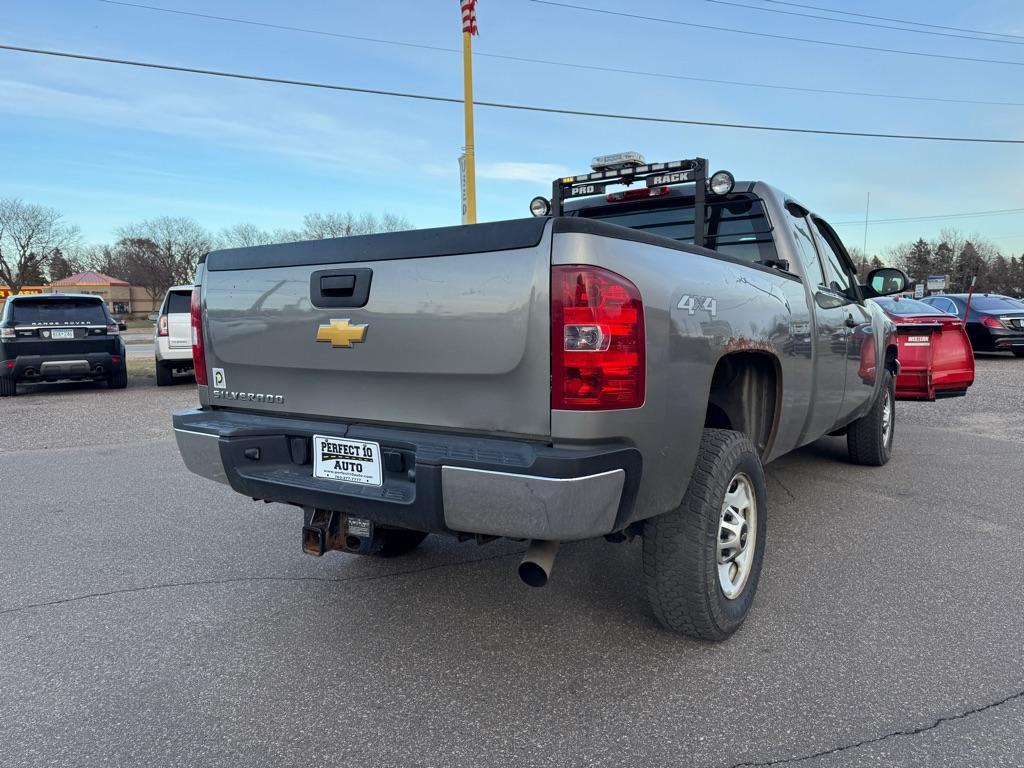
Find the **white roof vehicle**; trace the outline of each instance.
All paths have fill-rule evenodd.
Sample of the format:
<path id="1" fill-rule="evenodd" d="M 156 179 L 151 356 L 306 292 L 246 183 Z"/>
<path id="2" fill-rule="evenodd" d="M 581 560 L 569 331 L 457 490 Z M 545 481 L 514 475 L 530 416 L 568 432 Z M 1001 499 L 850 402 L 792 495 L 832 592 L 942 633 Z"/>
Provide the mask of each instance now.
<path id="1" fill-rule="evenodd" d="M 174 372 L 184 373 L 193 371 L 191 328 L 191 308 L 193 285 L 180 285 L 169 288 L 162 303 L 154 332 L 157 386 L 166 386 L 174 384 Z"/>

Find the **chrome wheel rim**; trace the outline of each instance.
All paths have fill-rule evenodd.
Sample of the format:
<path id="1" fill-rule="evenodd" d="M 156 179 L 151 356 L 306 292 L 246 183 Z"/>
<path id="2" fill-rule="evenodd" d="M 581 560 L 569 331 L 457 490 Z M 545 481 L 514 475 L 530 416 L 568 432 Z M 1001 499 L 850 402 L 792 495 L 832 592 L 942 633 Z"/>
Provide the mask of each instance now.
<path id="1" fill-rule="evenodd" d="M 756 498 L 752 481 L 745 473 L 739 472 L 734 475 L 727 488 L 721 510 L 716 553 L 719 584 L 726 598 L 735 599 L 742 593 L 751 572 L 756 546 L 757 514 Z"/>
<path id="2" fill-rule="evenodd" d="M 881 435 L 883 444 L 888 446 L 892 433 L 893 411 L 891 395 L 888 389 L 884 390 L 882 407 L 881 422 Z"/>

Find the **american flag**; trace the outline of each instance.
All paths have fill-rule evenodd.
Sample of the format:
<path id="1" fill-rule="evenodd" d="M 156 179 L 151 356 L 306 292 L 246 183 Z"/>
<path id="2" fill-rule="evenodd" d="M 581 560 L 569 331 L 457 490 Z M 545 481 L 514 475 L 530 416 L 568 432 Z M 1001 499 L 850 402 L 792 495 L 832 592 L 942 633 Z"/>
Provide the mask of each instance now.
<path id="1" fill-rule="evenodd" d="M 461 0 L 461 8 L 463 27 L 463 32 L 473 35 L 479 35 L 475 11 L 477 0 Z"/>

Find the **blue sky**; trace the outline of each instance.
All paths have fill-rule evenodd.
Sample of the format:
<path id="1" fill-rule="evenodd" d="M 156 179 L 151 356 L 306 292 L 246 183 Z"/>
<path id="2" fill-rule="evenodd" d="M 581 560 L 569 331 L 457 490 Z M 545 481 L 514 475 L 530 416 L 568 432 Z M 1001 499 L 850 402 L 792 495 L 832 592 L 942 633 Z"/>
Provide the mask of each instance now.
<path id="1" fill-rule="evenodd" d="M 111 241 L 118 226 L 158 215 L 191 216 L 213 230 L 244 221 L 269 229 L 298 226 L 304 212 L 343 210 L 401 213 L 419 227 L 459 223 L 458 157 L 463 142 L 461 106 L 203 77 L 0 52 L 0 195 L 55 206 L 93 242 Z M 712 128 L 646 124 L 477 108 L 478 216 L 486 221 L 526 215 L 529 198 L 547 192 L 553 176 L 586 170 L 592 155 L 636 148 L 653 161 L 701 155 L 742 177 L 770 180 L 836 223 L 863 219 L 866 194 L 871 191 L 871 217 L 881 219 L 1024 208 L 1024 145 L 974 145 L 777 134 Z M 982 100 L 1024 102 L 1024 66 L 952 61 L 755 38 L 583 12 L 520 0 L 479 0 L 476 51 L 727 80 Z M 198 19 L 87 0 L 8 0 L 0 5 L 0 41 L 10 44 L 377 88 L 461 97 L 460 55 Z M 476 98 L 577 109 L 829 129 L 1024 138 L 1024 107 L 970 105 L 803 93 L 598 72 L 477 57 Z M 392 0 L 388 2 L 139 0 L 163 7 L 450 48 L 461 46 L 458 0 Z M 861 27 L 694 0 L 568 0 L 581 5 L 846 43 L 1024 62 L 1024 47 Z M 904 0 L 806 0 L 808 4 L 1020 35 L 1024 43 L 1024 8 L 1018 0 Z M 867 246 L 872 253 L 917 236 L 934 237 L 944 225 L 989 236 L 1005 253 L 1024 254 L 1024 215 L 871 226 Z M 863 227 L 841 226 L 847 244 L 861 246 Z M 788 9 L 762 0 L 736 0 L 760 8 Z"/>

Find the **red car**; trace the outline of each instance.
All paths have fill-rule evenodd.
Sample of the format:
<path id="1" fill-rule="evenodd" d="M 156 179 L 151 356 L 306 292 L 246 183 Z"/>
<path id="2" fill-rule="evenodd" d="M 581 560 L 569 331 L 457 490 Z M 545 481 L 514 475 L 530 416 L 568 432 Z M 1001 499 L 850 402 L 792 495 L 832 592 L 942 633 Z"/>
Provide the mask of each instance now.
<path id="1" fill-rule="evenodd" d="M 886 297 L 873 299 L 897 326 L 898 358 L 901 367 L 896 382 L 896 398 L 906 400 L 932 400 L 945 397 L 962 396 L 973 383 L 975 374 L 973 350 L 962 320 L 925 303 L 909 298 Z"/>

